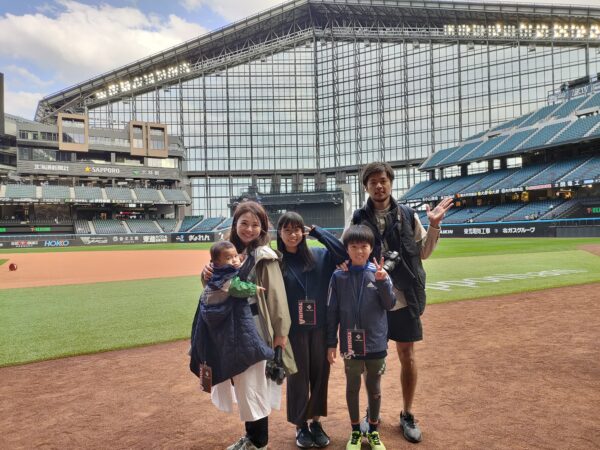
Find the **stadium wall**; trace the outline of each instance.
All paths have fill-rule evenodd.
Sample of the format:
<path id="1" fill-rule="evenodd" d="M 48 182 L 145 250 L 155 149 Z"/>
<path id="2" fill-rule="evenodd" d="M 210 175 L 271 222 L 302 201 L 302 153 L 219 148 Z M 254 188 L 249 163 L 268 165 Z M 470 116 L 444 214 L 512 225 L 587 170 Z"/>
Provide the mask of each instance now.
<path id="1" fill-rule="evenodd" d="M 81 246 L 85 246 L 94 247 L 112 245 L 151 244 L 180 243 L 189 243 L 212 242 L 223 238 L 222 233 L 215 232 L 199 233 L 130 234 L 110 235 L 39 235 L 5 236 L 0 238 L 0 248 L 61 248 Z"/>

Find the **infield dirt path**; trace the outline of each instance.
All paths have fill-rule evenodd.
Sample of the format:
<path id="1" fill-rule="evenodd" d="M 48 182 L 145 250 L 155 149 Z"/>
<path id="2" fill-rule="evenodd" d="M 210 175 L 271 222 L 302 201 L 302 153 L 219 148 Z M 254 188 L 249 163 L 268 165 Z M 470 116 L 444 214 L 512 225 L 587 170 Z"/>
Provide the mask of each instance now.
<path id="1" fill-rule="evenodd" d="M 382 437 L 388 449 L 588 449 L 600 447 L 600 283 L 500 297 L 428 306 L 424 317 L 425 341 L 418 344 L 419 382 L 414 410 L 424 433 L 424 441 L 416 447 L 403 440 L 398 431 L 398 414 L 402 404 L 399 386 L 399 364 L 391 348 L 386 373 L 383 378 Z M 212 405 L 207 394 L 199 392 L 196 378 L 188 371 L 187 342 L 181 341 L 168 344 L 50 361 L 0 369 L 0 448 L 87 449 L 223 449 L 242 434 L 243 426 L 237 418 L 217 411 Z M 322 422 L 332 439 L 331 449 L 343 449 L 349 433 L 342 366 L 339 362 L 333 369 L 329 389 L 329 416 Z M 270 417 L 270 450 L 295 450 L 293 426 L 285 422 L 285 411 L 276 411 Z"/>
<path id="2" fill-rule="evenodd" d="M 1 259 L 9 259 L 0 269 L 0 289 L 31 287 L 117 281 L 193 275 L 199 275 L 203 267 L 210 260 L 209 253 L 205 250 L 139 250 L 133 251 L 60 252 L 0 254 Z M 19 268 L 15 271 L 9 271 L 8 267 L 12 262 Z"/>

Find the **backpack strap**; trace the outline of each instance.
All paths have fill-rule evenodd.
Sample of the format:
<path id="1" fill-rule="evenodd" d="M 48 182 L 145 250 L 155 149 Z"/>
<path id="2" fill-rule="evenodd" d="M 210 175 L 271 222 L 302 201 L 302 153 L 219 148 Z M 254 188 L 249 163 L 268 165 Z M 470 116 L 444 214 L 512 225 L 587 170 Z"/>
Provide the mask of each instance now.
<path id="1" fill-rule="evenodd" d="M 414 232 L 416 224 L 415 217 L 415 210 L 403 204 L 399 204 L 398 207 L 400 210 L 400 214 L 398 214 L 402 216 L 402 221 L 405 223 L 410 223 L 413 231 Z"/>

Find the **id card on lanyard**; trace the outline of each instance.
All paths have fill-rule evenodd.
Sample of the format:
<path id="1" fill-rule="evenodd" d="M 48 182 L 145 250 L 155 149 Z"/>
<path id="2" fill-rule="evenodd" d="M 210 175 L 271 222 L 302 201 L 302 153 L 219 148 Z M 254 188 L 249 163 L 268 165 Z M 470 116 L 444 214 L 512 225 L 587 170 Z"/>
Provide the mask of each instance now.
<path id="1" fill-rule="evenodd" d="M 212 370 L 209 366 L 204 363 L 199 365 L 200 379 L 200 386 L 202 391 L 209 393 L 211 393 L 212 383 Z"/>
<path id="2" fill-rule="evenodd" d="M 316 301 L 311 299 L 305 299 L 301 300 L 298 300 L 299 325 L 309 325 L 313 326 L 316 325 L 316 318 L 317 320 L 316 311 Z"/>
<path id="3" fill-rule="evenodd" d="M 348 352 L 356 356 L 366 356 L 366 331 L 362 329 L 354 329 L 352 330 L 347 330 L 347 336 Z"/>
<path id="4" fill-rule="evenodd" d="M 293 268 L 289 267 L 289 269 L 292 274 L 304 291 L 306 298 L 298 300 L 298 319 L 299 325 L 308 326 L 317 326 L 316 300 L 308 298 L 308 294 L 307 290 L 308 284 L 308 274 L 305 272 L 305 282 L 303 283 Z"/>

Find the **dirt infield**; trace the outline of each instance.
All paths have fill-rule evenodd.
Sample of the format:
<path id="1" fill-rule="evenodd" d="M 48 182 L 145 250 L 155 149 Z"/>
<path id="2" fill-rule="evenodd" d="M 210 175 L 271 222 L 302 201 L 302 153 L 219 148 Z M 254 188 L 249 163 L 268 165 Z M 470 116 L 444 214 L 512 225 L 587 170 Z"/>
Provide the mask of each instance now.
<path id="1" fill-rule="evenodd" d="M 115 251 L 27 253 L 2 254 L 2 259 L 8 259 L 1 269 L 12 263 L 17 264 L 17 271 L 0 270 L 0 285 L 3 289 L 102 282 L 194 275 L 198 275 L 210 258 L 208 251 L 204 250 L 146 250 L 142 251 Z"/>
<path id="2" fill-rule="evenodd" d="M 414 409 L 424 433 L 424 440 L 416 449 L 499 449 L 538 448 L 584 449 L 600 447 L 600 283 L 471 301 L 456 302 L 429 306 L 424 317 L 426 340 L 417 346 L 420 379 Z M 187 368 L 187 342 L 181 342 L 51 361 L 0 369 L 0 449 L 51 448 L 222 449 L 241 435 L 243 427 L 237 418 L 216 411 L 206 394 L 199 392 L 196 379 Z M 416 448 L 400 437 L 397 426 L 401 400 L 398 359 L 391 353 L 383 385 L 382 438 L 389 450 Z M 343 374 L 339 362 L 332 372 L 329 393 L 330 414 L 323 422 L 332 439 L 331 449 L 344 449 L 349 429 L 345 405 Z M 271 415 L 271 450 L 295 449 L 292 426 L 286 423 L 283 410 Z"/>
<path id="3" fill-rule="evenodd" d="M 589 252 L 598 256 L 600 256 L 600 244 L 590 244 L 586 245 L 583 245 L 580 247 L 581 249 Z"/>

